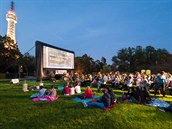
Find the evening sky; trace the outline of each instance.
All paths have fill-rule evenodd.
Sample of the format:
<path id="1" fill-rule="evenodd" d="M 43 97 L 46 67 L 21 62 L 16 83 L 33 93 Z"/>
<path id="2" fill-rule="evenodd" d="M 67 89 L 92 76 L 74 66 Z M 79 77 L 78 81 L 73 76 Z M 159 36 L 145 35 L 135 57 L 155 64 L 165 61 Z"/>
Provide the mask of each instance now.
<path id="1" fill-rule="evenodd" d="M 76 56 L 81 56 L 86 53 L 95 60 L 100 59 L 103 55 L 106 59 L 110 65 L 112 56 L 117 55 L 118 50 L 122 48 L 133 47 L 140 45 L 144 47 L 150 45 L 156 48 L 166 48 L 171 54 L 172 52 L 172 0 L 13 0 L 15 4 L 14 7 L 18 20 L 16 27 L 16 39 L 20 50 L 23 54 L 35 45 L 35 41 L 38 40 L 45 42 L 55 46 L 75 51 Z M 0 0 L 0 35 L 4 36 L 7 31 L 6 13 L 10 8 L 10 4 L 11 0 Z M 35 50 L 34 49 L 29 52 L 34 56 Z"/>

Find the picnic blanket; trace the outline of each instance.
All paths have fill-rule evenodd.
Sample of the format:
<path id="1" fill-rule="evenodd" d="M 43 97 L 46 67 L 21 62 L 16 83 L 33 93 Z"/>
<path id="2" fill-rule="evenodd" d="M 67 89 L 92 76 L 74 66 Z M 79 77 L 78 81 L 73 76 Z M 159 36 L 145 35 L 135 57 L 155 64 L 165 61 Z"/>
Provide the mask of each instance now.
<path id="1" fill-rule="evenodd" d="M 34 93 L 36 94 L 33 94 L 29 97 L 32 98 L 36 98 L 38 95 L 38 93 Z"/>
<path id="2" fill-rule="evenodd" d="M 78 97 L 73 98 L 71 99 L 77 102 L 81 102 L 85 101 L 87 103 L 92 101 L 92 99 L 90 98 L 86 98 L 85 100 Z M 99 96 L 94 96 L 94 100 L 95 99 L 99 98 Z"/>
<path id="3" fill-rule="evenodd" d="M 45 96 L 43 97 L 41 97 L 33 98 L 32 101 L 48 101 L 46 102 L 54 101 L 58 99 L 58 97 L 53 98 L 55 97 Z"/>
<path id="4" fill-rule="evenodd" d="M 64 86 L 57 86 L 58 91 L 59 90 L 63 90 L 64 88 Z"/>
<path id="5" fill-rule="evenodd" d="M 165 108 L 170 106 L 170 104 L 162 100 L 155 99 L 149 104 L 145 104 L 148 106 L 162 107 Z"/>

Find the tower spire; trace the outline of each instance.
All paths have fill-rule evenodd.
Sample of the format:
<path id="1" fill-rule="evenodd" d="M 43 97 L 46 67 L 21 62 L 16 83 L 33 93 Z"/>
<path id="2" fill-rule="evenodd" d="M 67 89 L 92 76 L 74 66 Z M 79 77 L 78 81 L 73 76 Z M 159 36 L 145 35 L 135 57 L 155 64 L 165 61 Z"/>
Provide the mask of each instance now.
<path id="1" fill-rule="evenodd" d="M 10 10 L 13 11 L 14 11 L 14 3 L 15 2 L 11 1 L 11 6 Z"/>

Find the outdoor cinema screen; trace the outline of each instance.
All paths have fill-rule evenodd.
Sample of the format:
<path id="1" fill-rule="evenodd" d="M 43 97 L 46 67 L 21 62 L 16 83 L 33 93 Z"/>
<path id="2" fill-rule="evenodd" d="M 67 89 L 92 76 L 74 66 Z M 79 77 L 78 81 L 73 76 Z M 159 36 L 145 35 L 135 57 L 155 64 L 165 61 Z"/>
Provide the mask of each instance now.
<path id="1" fill-rule="evenodd" d="M 43 49 L 43 68 L 47 68 L 62 69 L 74 69 L 74 52 L 72 52 L 62 49 L 54 47 L 49 46 L 45 46 L 44 44 Z"/>

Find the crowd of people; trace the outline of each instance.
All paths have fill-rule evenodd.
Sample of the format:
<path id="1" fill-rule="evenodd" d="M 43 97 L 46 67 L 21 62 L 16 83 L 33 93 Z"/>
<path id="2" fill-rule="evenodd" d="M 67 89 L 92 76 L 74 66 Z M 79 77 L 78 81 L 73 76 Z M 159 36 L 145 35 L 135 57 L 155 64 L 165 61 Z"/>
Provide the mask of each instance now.
<path id="1" fill-rule="evenodd" d="M 141 89 L 145 89 L 149 94 L 151 88 L 154 92 L 155 97 L 158 91 L 159 93 L 159 90 L 164 97 L 166 92 L 168 89 L 171 96 L 172 94 L 172 75 L 163 71 L 157 74 L 150 74 L 148 75 L 144 73 L 137 72 L 134 74 L 127 74 L 125 73 L 121 74 L 121 73 L 117 71 L 118 72 L 105 74 L 106 73 L 101 74 L 100 72 L 96 74 L 90 75 L 92 74 L 85 74 L 87 75 L 82 74 L 80 75 L 76 73 L 73 75 L 68 75 L 70 74 L 64 76 L 64 80 L 68 81 L 69 80 L 74 83 L 78 83 L 82 86 L 86 86 L 88 85 L 92 87 L 97 87 L 97 89 L 99 92 L 101 88 L 107 85 L 111 85 L 113 89 L 114 87 L 118 88 L 122 90 L 126 89 L 128 90 L 133 87 L 138 87 Z"/>
<path id="2" fill-rule="evenodd" d="M 80 75 L 76 73 L 73 75 L 64 76 L 65 80 L 69 80 L 74 83 L 80 83 L 81 86 L 85 86 L 90 85 L 89 89 L 90 91 L 90 87 L 97 87 L 97 91 L 99 92 L 103 91 L 103 96 L 98 99 L 98 100 L 92 102 L 94 103 L 84 103 L 84 105 L 90 107 L 94 106 L 98 106 L 103 109 L 102 103 L 103 103 L 102 99 L 108 101 L 110 100 L 106 98 L 109 98 L 107 94 L 112 97 L 113 96 L 109 94 L 109 92 L 108 88 L 116 88 L 124 91 L 124 93 L 122 95 L 122 100 L 120 101 L 128 101 L 137 103 L 142 104 L 147 104 L 151 102 L 150 92 L 151 92 L 156 96 L 158 92 L 158 94 L 162 94 L 164 97 L 168 91 L 171 96 L 172 94 L 172 75 L 163 71 L 159 72 L 161 73 L 155 74 L 149 74 L 137 72 L 133 74 L 127 74 L 125 73 L 121 74 L 120 72 L 110 73 L 106 74 L 104 73 L 90 74 L 85 75 L 83 74 Z M 107 106 L 104 102 L 104 107 L 106 107 Z M 109 106 L 113 104 L 109 104 L 107 105 Z M 115 96 L 114 98 L 117 100 Z M 87 93 L 86 91 L 84 94 Z M 84 97 L 81 98 L 85 99 Z M 129 91 L 127 92 L 125 92 L 125 91 Z M 92 98 L 92 97 L 93 96 L 89 97 Z"/>
<path id="3" fill-rule="evenodd" d="M 122 74 L 119 72 L 104 74 L 106 73 L 89 74 L 85 75 L 76 73 L 72 75 L 73 74 L 65 74 L 63 77 L 64 82 L 65 80 L 65 85 L 63 90 L 62 91 L 63 95 L 67 96 L 76 94 L 81 93 L 81 87 L 79 86 L 86 86 L 86 88 L 83 94 L 79 94 L 78 97 L 84 100 L 87 98 L 91 98 L 93 102 L 89 103 L 83 103 L 85 107 L 91 107 L 96 106 L 105 109 L 110 107 L 119 101 L 116 97 L 113 91 L 114 88 L 118 89 L 123 90 L 123 93 L 121 97 L 121 101 L 138 103 L 141 104 L 147 104 L 151 101 L 150 92 L 152 92 L 155 96 L 161 93 L 164 97 L 168 91 L 171 96 L 172 94 L 172 75 L 163 71 L 157 74 L 148 74 L 137 72 L 133 74 L 128 74 L 124 73 Z M 94 95 L 92 90 L 91 87 L 95 87 L 97 88 L 97 92 L 102 92 L 103 94 L 102 96 L 95 100 L 94 99 Z M 46 96 L 56 96 L 57 98 L 57 93 L 55 88 L 52 87 L 52 88 L 48 93 Z M 40 87 L 40 89 L 38 93 L 38 97 L 46 95 L 43 93 L 46 93 L 44 88 Z"/>

